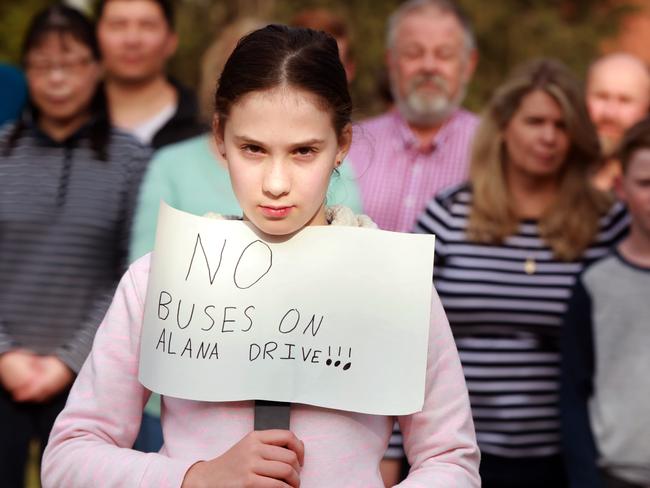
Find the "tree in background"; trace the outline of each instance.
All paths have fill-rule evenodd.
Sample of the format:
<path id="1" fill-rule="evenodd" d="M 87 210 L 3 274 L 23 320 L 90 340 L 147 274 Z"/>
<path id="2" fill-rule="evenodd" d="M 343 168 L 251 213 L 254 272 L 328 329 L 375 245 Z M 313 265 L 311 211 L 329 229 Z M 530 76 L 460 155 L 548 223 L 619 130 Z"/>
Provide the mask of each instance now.
<path id="1" fill-rule="evenodd" d="M 478 111 L 511 68 L 522 61 L 538 56 L 551 56 L 559 58 L 573 68 L 578 75 L 583 75 L 591 59 L 596 56 L 602 41 L 615 35 L 622 17 L 631 12 L 634 7 L 624 0 L 501 0 L 488 2 L 481 0 L 459 0 L 473 20 L 479 45 L 480 61 L 466 101 L 468 108 Z M 378 91 L 378 80 L 384 61 L 385 31 L 387 17 L 401 2 L 396 0 L 177 0 L 177 27 L 181 40 L 178 53 L 171 63 L 171 70 L 181 81 L 196 87 L 199 70 L 198 62 L 203 52 L 218 33 L 221 27 L 240 16 L 250 16 L 273 22 L 286 22 L 299 10 L 311 7 L 323 7 L 331 9 L 349 20 L 353 36 L 353 50 L 357 65 L 357 76 L 352 86 L 352 92 L 357 108 L 357 119 L 383 111 L 384 105 Z M 46 0 L 9 0 L 0 6 L 0 60 L 17 62 L 23 32 L 31 15 L 42 6 L 51 3 Z"/>
<path id="2" fill-rule="evenodd" d="M 474 22 L 480 53 L 479 65 L 466 100 L 466 106 L 476 111 L 480 110 L 493 91 L 516 64 L 531 58 L 542 56 L 557 57 L 573 68 L 578 75 L 583 75 L 590 61 L 597 55 L 600 42 L 616 34 L 621 18 L 635 8 L 621 0 L 499 0 L 491 2 L 480 0 L 459 0 Z M 378 80 L 384 64 L 385 34 L 387 17 L 402 1 L 396 0 L 242 0 L 215 3 L 210 0 L 184 0 L 180 7 L 178 28 L 184 43 L 173 64 L 173 70 L 190 85 L 196 82 L 196 67 L 194 63 L 201 51 L 218 32 L 219 27 L 239 16 L 252 16 L 274 22 L 287 22 L 298 10 L 314 7 L 329 8 L 348 19 L 353 34 L 353 51 L 357 65 L 357 75 L 352 88 L 358 118 L 381 112 L 385 106 L 379 93 Z"/>
<path id="3" fill-rule="evenodd" d="M 500 0 L 493 2 L 485 2 L 481 0 L 461 0 L 462 4 L 472 17 L 477 35 L 480 54 L 479 66 L 466 104 L 475 109 L 481 108 L 487 99 L 512 68 L 523 61 L 540 56 L 560 58 L 580 77 L 584 75 L 589 64 L 598 54 L 601 42 L 617 33 L 618 27 L 623 16 L 632 12 L 634 7 L 624 2 L 604 0 Z"/>
<path id="4" fill-rule="evenodd" d="M 46 0 L 10 0 L 0 2 L 0 61 L 18 64 L 23 37 L 29 23 L 34 13 L 51 4 L 53 2 Z"/>

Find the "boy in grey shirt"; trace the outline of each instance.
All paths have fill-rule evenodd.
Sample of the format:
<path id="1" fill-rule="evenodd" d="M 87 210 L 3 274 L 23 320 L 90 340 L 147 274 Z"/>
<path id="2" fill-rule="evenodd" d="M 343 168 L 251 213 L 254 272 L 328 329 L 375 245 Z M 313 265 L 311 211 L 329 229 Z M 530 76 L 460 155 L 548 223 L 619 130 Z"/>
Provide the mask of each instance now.
<path id="1" fill-rule="evenodd" d="M 565 454 L 572 488 L 641 488 L 650 486 L 650 329 L 650 117 L 630 129 L 624 138 L 619 150 L 624 173 L 616 183 L 617 194 L 627 205 L 631 218 L 630 232 L 609 257 L 604 258 L 584 271 L 577 282 L 565 321 L 563 332 L 561 407 Z"/>

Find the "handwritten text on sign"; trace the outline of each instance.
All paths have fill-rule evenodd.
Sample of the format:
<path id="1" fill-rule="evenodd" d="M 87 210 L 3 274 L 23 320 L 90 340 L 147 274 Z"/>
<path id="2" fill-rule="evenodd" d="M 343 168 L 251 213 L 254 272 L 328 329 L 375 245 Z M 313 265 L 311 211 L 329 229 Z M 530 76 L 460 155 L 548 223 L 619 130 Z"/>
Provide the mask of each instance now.
<path id="1" fill-rule="evenodd" d="M 264 240 L 249 225 L 239 221 L 222 221 L 188 215 L 162 204 L 147 293 L 140 359 L 140 381 L 149 389 L 168 396 L 205 401 L 233 401 L 259 399 L 293 402 L 371 414 L 402 415 L 422 409 L 432 286 L 433 238 L 349 227 L 329 226 L 308 227 L 289 239 Z"/>

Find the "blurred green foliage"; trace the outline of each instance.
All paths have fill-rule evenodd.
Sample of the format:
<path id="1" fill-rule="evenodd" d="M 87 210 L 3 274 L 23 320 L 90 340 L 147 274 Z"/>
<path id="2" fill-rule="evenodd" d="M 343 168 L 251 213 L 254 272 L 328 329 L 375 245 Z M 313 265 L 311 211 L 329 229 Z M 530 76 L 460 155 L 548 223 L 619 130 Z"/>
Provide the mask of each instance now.
<path id="1" fill-rule="evenodd" d="M 474 22 L 480 55 L 479 65 L 465 103 L 470 109 L 479 110 L 495 88 L 513 66 L 525 60 L 540 56 L 553 56 L 565 61 L 581 77 L 591 59 L 597 54 L 600 42 L 616 33 L 620 18 L 634 8 L 620 0 L 459 0 Z M 400 4 L 401 0 L 177 0 L 177 27 L 181 40 L 178 52 L 170 64 L 170 71 L 187 84 L 195 87 L 199 74 L 199 61 L 203 52 L 219 33 L 221 27 L 241 16 L 250 16 L 273 22 L 287 22 L 299 10 L 311 7 L 323 7 L 331 9 L 347 19 L 352 29 L 354 40 L 353 49 L 357 64 L 357 76 L 351 88 L 357 109 L 357 118 L 377 113 L 384 108 L 378 89 L 378 79 L 383 67 L 385 28 L 388 15 Z M 4 0 L 0 9 L 0 59 L 18 62 L 21 37 L 32 13 L 50 2 L 43 0 Z"/>
<path id="2" fill-rule="evenodd" d="M 0 60 L 12 62 L 18 64 L 20 57 L 20 53 L 23 34 L 24 34 L 33 14 L 52 2 L 45 0 L 4 0 L 0 5 Z"/>
<path id="3" fill-rule="evenodd" d="M 603 40 L 616 34 L 622 17 L 634 11 L 634 7 L 621 1 L 614 2 L 606 0 L 500 0 L 489 2 L 478 0 L 463 0 L 463 4 L 472 17 L 475 27 L 480 53 L 480 62 L 466 104 L 475 109 L 480 108 L 495 88 L 513 67 L 526 60 L 537 57 L 555 57 L 565 62 L 579 77 L 583 77 L 590 63 L 598 54 L 600 44 Z"/>

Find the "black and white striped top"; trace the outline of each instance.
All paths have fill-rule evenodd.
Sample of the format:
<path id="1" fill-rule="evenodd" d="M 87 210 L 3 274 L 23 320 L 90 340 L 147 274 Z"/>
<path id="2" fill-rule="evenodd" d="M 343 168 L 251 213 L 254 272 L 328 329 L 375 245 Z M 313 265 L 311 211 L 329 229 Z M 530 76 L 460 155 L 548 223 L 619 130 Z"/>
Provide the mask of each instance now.
<path id="1" fill-rule="evenodd" d="M 434 281 L 453 330 L 467 382 L 479 446 L 483 452 L 502 457 L 539 457 L 560 453 L 559 407 L 558 402 L 560 365 L 559 344 L 559 330 L 576 276 L 587 263 L 604 255 L 627 231 L 628 219 L 624 206 L 618 202 L 601 221 L 600 230 L 592 246 L 586 250 L 583 260 L 578 262 L 557 261 L 551 249 L 540 237 L 536 221 L 523 221 L 517 233 L 500 245 L 479 244 L 468 240 L 466 232 L 472 197 L 471 188 L 466 184 L 446 190 L 431 201 L 418 221 L 416 232 L 436 234 L 436 262 L 434 270 Z"/>
<path id="2" fill-rule="evenodd" d="M 106 161 L 97 159 L 89 144 L 89 126 L 85 127 L 62 143 L 57 143 L 29 123 L 7 157 L 4 153 L 13 126 L 5 126 L 0 133 L 0 295 L 0 354 L 19 347 L 41 354 L 55 354 L 74 371 L 78 371 L 90 350 L 95 331 L 108 304 L 126 261 L 130 221 L 141 178 L 149 158 L 149 151 L 138 144 L 129 136 L 115 131 L 110 133 Z"/>

